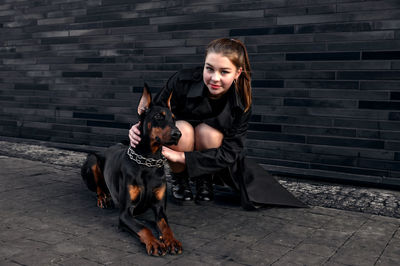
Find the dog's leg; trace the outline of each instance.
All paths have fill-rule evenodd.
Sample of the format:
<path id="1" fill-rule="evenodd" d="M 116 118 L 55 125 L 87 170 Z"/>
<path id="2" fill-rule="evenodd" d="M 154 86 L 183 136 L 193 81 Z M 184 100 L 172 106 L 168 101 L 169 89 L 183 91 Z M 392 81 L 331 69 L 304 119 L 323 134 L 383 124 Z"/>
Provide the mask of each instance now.
<path id="1" fill-rule="evenodd" d="M 112 200 L 109 192 L 105 183 L 105 180 L 102 172 L 100 166 L 96 162 L 91 168 L 94 178 L 96 185 L 97 202 L 97 206 L 104 209 L 105 208 L 111 208 L 112 206 Z"/>
<path id="2" fill-rule="evenodd" d="M 158 256 L 162 256 L 166 254 L 166 247 L 164 243 L 156 238 L 153 234 L 151 230 L 142 223 L 136 219 L 136 216 L 142 212 L 135 213 L 137 212 L 135 206 L 135 205 L 131 203 L 139 199 L 140 199 L 140 188 L 130 185 L 127 186 L 127 191 L 123 190 L 120 190 L 120 206 L 119 227 L 138 237 L 143 244 L 145 244 L 148 255 Z"/>
<path id="3" fill-rule="evenodd" d="M 120 228 L 127 231 L 133 235 L 136 235 L 140 240 L 146 246 L 146 250 L 148 255 L 159 256 L 164 256 L 167 250 L 165 244 L 159 240 L 153 235 L 152 231 L 143 224 L 136 219 L 135 216 L 129 215 L 127 210 L 120 214 L 119 223 Z"/>
<path id="4" fill-rule="evenodd" d="M 176 239 L 175 238 L 173 232 L 168 223 L 168 221 L 165 212 L 165 206 L 166 205 L 161 202 L 153 207 L 153 210 L 155 214 L 155 218 L 157 225 L 158 228 L 162 236 L 162 239 L 168 250 L 171 254 L 181 254 L 183 250 L 181 242 Z"/>

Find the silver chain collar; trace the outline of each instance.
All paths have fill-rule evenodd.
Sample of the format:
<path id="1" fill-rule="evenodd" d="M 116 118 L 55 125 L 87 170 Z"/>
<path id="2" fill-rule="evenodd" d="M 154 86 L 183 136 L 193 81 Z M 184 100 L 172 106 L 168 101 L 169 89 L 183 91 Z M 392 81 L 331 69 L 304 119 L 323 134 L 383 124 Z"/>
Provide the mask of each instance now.
<path id="1" fill-rule="evenodd" d="M 158 159 L 150 158 L 146 158 L 141 155 L 137 154 L 132 148 L 133 147 L 129 147 L 127 151 L 127 155 L 128 155 L 130 159 L 137 163 L 137 164 L 146 166 L 147 167 L 155 167 L 160 168 L 164 166 L 164 163 L 168 160 L 162 155 L 161 154 L 162 158 L 157 160 Z"/>

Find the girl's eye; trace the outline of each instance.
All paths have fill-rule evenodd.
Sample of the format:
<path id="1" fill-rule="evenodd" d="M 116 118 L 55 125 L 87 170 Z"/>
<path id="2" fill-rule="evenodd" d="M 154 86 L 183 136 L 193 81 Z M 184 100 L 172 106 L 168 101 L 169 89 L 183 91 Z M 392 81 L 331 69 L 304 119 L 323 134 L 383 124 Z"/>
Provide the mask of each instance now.
<path id="1" fill-rule="evenodd" d="M 207 71 L 212 72 L 214 70 L 210 67 L 206 67 Z"/>
<path id="2" fill-rule="evenodd" d="M 229 72 L 227 71 L 222 71 L 222 74 L 229 74 Z"/>

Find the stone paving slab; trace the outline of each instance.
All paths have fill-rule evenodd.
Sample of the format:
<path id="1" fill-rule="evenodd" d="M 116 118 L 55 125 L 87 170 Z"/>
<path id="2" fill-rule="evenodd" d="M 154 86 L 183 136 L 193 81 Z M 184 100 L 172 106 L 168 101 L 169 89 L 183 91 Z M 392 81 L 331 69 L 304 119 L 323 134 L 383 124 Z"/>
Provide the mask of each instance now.
<path id="1" fill-rule="evenodd" d="M 0 140 L 0 265 L 165 265 L 311 265 L 397 265 L 400 260 L 400 220 L 392 217 L 399 217 L 399 192 L 395 191 L 301 181 L 283 178 L 279 181 L 298 197 L 313 207 L 308 209 L 266 208 L 253 212 L 247 212 L 240 209 L 238 197 L 225 191 L 218 191 L 215 203 L 204 205 L 191 204 L 180 206 L 170 202 L 168 208 L 169 219 L 177 237 L 183 242 L 185 250 L 183 255 L 154 258 L 146 255 L 143 247 L 136 239 L 117 228 L 118 210 L 101 210 L 95 206 L 95 195 L 87 190 L 80 178 L 79 167 L 86 156 L 84 152 L 49 147 L 46 143 L 20 143 Z M 358 212 L 343 211 L 347 209 Z"/>
<path id="2" fill-rule="evenodd" d="M 318 182 L 282 177 L 278 177 L 280 183 L 305 203 L 311 206 L 318 206 L 381 215 L 400 218 L 400 191 L 347 185 Z M 100 147 L 92 147 L 81 145 L 72 145 L 31 140 L 26 140 L 4 137 L 0 137 L 0 156 L 4 155 L 12 157 L 23 158 L 36 161 L 39 161 L 61 167 L 65 166 L 79 168 L 86 157 L 86 153 L 81 151 L 93 150 L 96 151 L 103 149 Z"/>
<path id="3" fill-rule="evenodd" d="M 218 194 L 215 203 L 199 205 L 194 204 L 180 205 L 168 201 L 168 217 L 177 238 L 181 240 L 184 246 L 184 254 L 177 256 L 169 255 L 159 258 L 146 255 L 144 248 L 137 239 L 117 228 L 118 210 L 103 210 L 96 207 L 95 195 L 87 190 L 80 177 L 79 170 L 75 165 L 69 166 L 30 160 L 2 155 L 0 161 L 0 265 L 398 265 L 400 261 L 400 219 L 359 212 L 353 212 L 316 206 L 306 209 L 280 208 L 264 208 L 251 212 L 243 211 L 237 201 L 231 201 L 234 196 L 224 192 Z M 143 217 L 151 217 L 150 213 Z"/>

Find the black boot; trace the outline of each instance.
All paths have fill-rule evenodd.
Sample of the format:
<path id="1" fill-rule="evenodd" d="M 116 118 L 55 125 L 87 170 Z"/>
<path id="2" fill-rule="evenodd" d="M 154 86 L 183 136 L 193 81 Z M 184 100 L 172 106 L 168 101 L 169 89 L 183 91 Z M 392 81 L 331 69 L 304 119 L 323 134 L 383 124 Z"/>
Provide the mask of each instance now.
<path id="1" fill-rule="evenodd" d="M 180 201 L 189 201 L 193 200 L 193 196 L 188 176 L 187 177 L 186 171 L 184 171 L 180 173 L 172 173 L 171 171 L 171 181 L 172 185 L 171 190 L 173 198 Z"/>
<path id="2" fill-rule="evenodd" d="M 214 196 L 213 189 L 212 175 L 203 175 L 205 176 L 200 176 L 196 178 L 196 201 L 212 201 Z"/>

